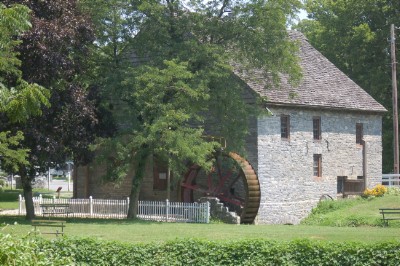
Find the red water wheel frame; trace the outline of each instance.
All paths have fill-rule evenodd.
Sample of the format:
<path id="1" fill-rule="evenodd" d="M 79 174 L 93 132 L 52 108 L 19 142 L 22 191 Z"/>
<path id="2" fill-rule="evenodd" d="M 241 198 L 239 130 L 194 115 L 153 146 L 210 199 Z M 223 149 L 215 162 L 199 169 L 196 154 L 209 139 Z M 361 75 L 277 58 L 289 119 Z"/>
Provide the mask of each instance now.
<path id="1" fill-rule="evenodd" d="M 227 154 L 223 153 L 216 157 L 216 162 L 213 168 L 207 176 L 207 183 L 201 186 L 197 184 L 196 179 L 202 167 L 193 164 L 187 171 L 181 184 L 181 200 L 185 202 L 193 202 L 193 192 L 199 193 L 204 195 L 204 197 L 217 197 L 222 202 L 234 205 L 241 209 L 240 217 L 241 219 L 241 223 L 253 223 L 258 211 L 260 203 L 260 185 L 256 174 L 253 168 L 248 161 L 235 153 L 231 152 Z M 218 158 L 220 155 L 231 159 L 239 166 L 237 174 L 232 178 L 232 173 L 228 171 L 222 171 L 218 162 Z M 232 193 L 231 189 L 240 179 L 243 183 L 245 193 L 245 197 L 238 197 Z M 211 173 L 218 175 L 219 180 L 216 185 L 211 177 Z"/>

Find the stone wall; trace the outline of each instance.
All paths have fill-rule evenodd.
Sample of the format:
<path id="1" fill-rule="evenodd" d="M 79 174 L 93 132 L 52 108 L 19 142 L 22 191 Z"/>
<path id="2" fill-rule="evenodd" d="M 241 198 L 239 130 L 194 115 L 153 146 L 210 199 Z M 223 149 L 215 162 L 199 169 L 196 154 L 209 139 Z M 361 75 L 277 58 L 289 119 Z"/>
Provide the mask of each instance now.
<path id="1" fill-rule="evenodd" d="M 280 107 L 270 109 L 274 115 L 261 117 L 258 121 L 258 166 L 257 171 L 261 189 L 261 203 L 259 213 L 256 222 L 261 223 L 286 224 L 298 224 L 302 218 L 306 217 L 319 200 L 322 195 L 327 194 L 333 198 L 337 198 L 337 182 L 338 176 L 346 176 L 350 179 L 357 179 L 357 176 L 363 176 L 363 146 L 356 144 L 356 123 L 363 123 L 363 132 L 367 154 L 367 186 L 371 187 L 376 184 L 376 177 L 380 177 L 382 168 L 381 116 L 339 111 L 327 111 L 307 109 L 289 109 Z M 281 139 L 280 126 L 280 115 L 290 115 L 290 140 Z M 322 177 L 313 177 L 313 154 L 322 154 Z M 322 140 L 313 140 L 313 120 L 314 116 L 319 116 L 321 120 Z"/>

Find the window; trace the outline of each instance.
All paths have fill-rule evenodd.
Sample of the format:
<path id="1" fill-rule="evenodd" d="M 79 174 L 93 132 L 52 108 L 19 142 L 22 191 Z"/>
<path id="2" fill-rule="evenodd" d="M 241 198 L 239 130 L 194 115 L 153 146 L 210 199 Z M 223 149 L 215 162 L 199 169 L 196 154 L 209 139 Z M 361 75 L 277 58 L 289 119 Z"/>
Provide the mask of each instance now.
<path id="1" fill-rule="evenodd" d="M 361 123 L 357 123 L 356 126 L 356 143 L 360 145 L 364 144 L 363 143 L 363 124 Z"/>
<path id="2" fill-rule="evenodd" d="M 313 139 L 316 140 L 321 140 L 321 118 L 319 117 L 314 117 L 313 120 Z"/>
<path id="3" fill-rule="evenodd" d="M 321 177 L 322 175 L 322 169 L 321 165 L 322 161 L 322 155 L 320 154 L 314 154 L 313 157 L 313 175 L 316 177 Z"/>
<path id="4" fill-rule="evenodd" d="M 168 168 L 168 164 L 166 163 L 154 156 L 153 171 L 153 190 L 166 190 L 167 188 L 167 180 Z"/>
<path id="5" fill-rule="evenodd" d="M 290 133 L 290 117 L 287 115 L 282 115 L 281 118 L 281 138 L 284 139 L 289 139 Z"/>

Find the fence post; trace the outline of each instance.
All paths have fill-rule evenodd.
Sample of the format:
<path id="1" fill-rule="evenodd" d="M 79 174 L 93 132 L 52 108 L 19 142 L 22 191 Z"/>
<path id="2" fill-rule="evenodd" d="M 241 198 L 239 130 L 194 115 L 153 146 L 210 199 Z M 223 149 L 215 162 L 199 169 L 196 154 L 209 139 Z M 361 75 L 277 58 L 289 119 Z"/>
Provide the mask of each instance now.
<path id="1" fill-rule="evenodd" d="M 166 222 L 168 222 L 169 216 L 169 201 L 170 200 L 166 199 Z"/>
<path id="2" fill-rule="evenodd" d="M 19 215 L 22 215 L 22 196 L 23 195 L 19 194 L 19 210 L 18 211 Z"/>
<path id="3" fill-rule="evenodd" d="M 43 201 L 42 194 L 39 194 L 39 202 L 37 206 L 41 206 L 39 205 L 43 203 Z M 37 209 L 39 209 L 40 215 L 42 215 L 42 211 L 40 207 Z"/>
<path id="4" fill-rule="evenodd" d="M 208 224 L 210 221 L 210 203 L 208 200 L 206 203 L 206 223 Z"/>
<path id="5" fill-rule="evenodd" d="M 89 197 L 90 209 L 90 217 L 94 216 L 93 215 L 93 200 L 92 196 Z"/>
<path id="6" fill-rule="evenodd" d="M 127 198 L 126 212 L 126 215 L 128 215 L 129 206 L 130 202 L 130 198 L 128 197 Z"/>

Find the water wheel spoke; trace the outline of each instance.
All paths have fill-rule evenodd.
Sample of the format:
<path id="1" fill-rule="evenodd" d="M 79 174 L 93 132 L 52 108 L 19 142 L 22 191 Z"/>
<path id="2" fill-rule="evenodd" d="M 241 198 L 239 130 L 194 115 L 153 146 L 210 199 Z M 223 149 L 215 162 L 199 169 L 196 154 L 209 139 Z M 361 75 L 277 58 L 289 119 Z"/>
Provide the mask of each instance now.
<path id="1" fill-rule="evenodd" d="M 241 176 L 241 172 L 238 172 L 237 176 L 229 183 L 228 187 L 231 188 L 235 185 L 235 183 L 239 180 Z"/>
<path id="2" fill-rule="evenodd" d="M 201 192 L 209 195 L 213 192 L 209 190 L 209 189 L 201 187 L 198 185 L 182 184 L 181 186 L 186 189 L 188 189 L 194 191 Z"/>
<path id="3" fill-rule="evenodd" d="M 220 180 L 217 187 L 215 188 L 214 193 L 218 194 L 219 193 L 223 190 L 225 186 L 224 186 L 227 180 L 232 176 L 232 172 L 227 172 L 229 173 L 223 176 L 220 176 L 219 180 Z"/>

